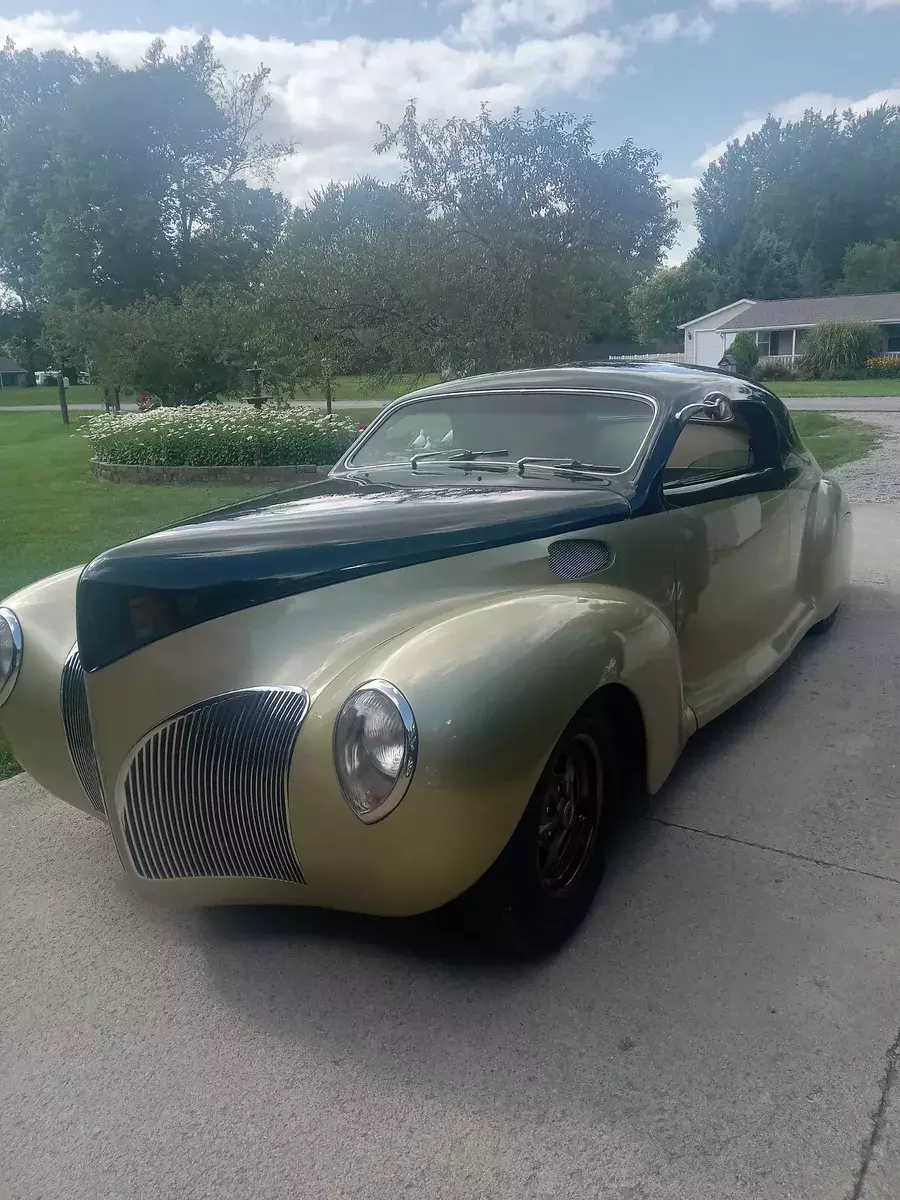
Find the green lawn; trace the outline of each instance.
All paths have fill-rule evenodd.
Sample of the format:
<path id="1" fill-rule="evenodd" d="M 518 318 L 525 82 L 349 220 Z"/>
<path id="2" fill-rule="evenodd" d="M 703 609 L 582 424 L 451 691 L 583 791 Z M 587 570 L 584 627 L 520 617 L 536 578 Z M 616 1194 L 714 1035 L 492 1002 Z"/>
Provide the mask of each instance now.
<path id="1" fill-rule="evenodd" d="M 0 388 L 0 407 L 9 407 L 39 405 L 58 405 L 58 392 L 57 387 L 46 387 L 22 388 Z M 70 404 L 103 404 L 102 388 L 84 384 L 82 386 L 72 386 L 68 389 L 67 398 Z M 120 401 L 133 401 L 135 397 L 121 396 Z"/>
<path id="2" fill-rule="evenodd" d="M 425 374 L 421 376 L 409 376 L 399 377 L 387 385 L 379 385 L 366 376 L 341 376 L 336 379 L 333 389 L 333 398 L 340 400 L 389 400 L 415 389 L 428 386 L 439 381 L 438 374 Z M 36 387 L 32 388 L 10 388 L 0 389 L 0 407 L 10 407 L 36 405 L 58 405 L 58 393 L 56 387 Z M 103 404 L 102 389 L 89 385 L 69 387 L 68 400 L 70 404 Z M 322 399 L 324 395 L 322 389 L 316 388 L 309 393 L 310 399 Z M 298 388 L 295 399 L 302 401 L 306 394 Z M 123 395 L 120 399 L 124 402 L 134 402 L 135 397 Z"/>
<path id="3" fill-rule="evenodd" d="M 864 379 L 844 381 L 791 381 L 766 383 L 767 387 L 781 397 L 787 398 L 818 397 L 900 397 L 900 379 Z"/>
<path id="4" fill-rule="evenodd" d="M 814 412 L 793 412 L 792 417 L 798 432 L 823 469 L 828 470 L 863 457 L 880 442 L 880 430 L 855 418 L 849 420 L 826 413 Z"/>
<path id="5" fill-rule="evenodd" d="M 43 576 L 83 562 L 104 549 L 190 515 L 253 495 L 258 490 L 233 487 L 148 487 L 102 484 L 93 480 L 88 469 L 89 451 L 87 443 L 74 432 L 82 418 L 75 418 L 68 431 L 53 414 L 3 414 L 0 423 L 0 598 Z M 18 769 L 0 738 L 0 780 Z"/>
<path id="6" fill-rule="evenodd" d="M 83 418 L 76 417 L 68 431 L 52 414 L 3 414 L 0 425 L 0 599 L 36 579 L 85 561 L 108 546 L 120 543 L 187 516 L 253 495 L 253 489 L 218 487 L 145 487 L 96 483 L 88 472 L 88 444 L 75 432 Z M 878 441 L 878 431 L 865 424 L 822 413 L 798 413 L 793 415 L 799 432 L 822 466 L 828 468 L 864 456 Z M 19 769 L 0 738 L 0 780 Z M 369 421 L 379 409 L 359 409 L 360 424 Z"/>

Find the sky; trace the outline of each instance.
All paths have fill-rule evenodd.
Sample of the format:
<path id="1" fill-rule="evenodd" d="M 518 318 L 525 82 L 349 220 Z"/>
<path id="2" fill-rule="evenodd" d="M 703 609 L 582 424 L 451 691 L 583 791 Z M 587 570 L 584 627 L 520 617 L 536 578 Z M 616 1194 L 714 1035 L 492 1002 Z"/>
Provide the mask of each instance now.
<path id="1" fill-rule="evenodd" d="M 372 153 L 380 121 L 395 125 L 409 99 L 416 98 L 422 117 L 474 116 L 484 100 L 498 116 L 518 107 L 567 111 L 594 119 L 597 148 L 614 147 L 627 138 L 657 151 L 683 226 L 669 261 L 680 262 L 696 241 L 690 198 L 703 169 L 733 139 L 754 131 L 768 112 L 795 119 L 807 108 L 828 111 L 900 103 L 900 0 L 551 0 L 151 0 L 85 0 L 78 9 L 31 10 L 0 0 L 0 37 L 39 50 L 57 47 L 104 53 L 124 65 L 135 64 L 155 35 L 174 48 L 209 33 L 219 58 L 233 71 L 249 71 L 263 63 L 271 69 L 271 133 L 296 142 L 296 153 L 282 165 L 276 184 L 298 204 L 330 178 L 347 180 L 364 171 L 390 178 L 397 164 Z"/>

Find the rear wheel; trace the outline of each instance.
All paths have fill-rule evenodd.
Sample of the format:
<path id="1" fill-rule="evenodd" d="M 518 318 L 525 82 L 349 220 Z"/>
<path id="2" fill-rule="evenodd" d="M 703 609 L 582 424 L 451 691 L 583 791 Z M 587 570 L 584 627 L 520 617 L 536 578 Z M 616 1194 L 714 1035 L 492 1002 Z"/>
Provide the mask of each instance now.
<path id="1" fill-rule="evenodd" d="M 604 845 L 608 819 L 620 799 L 622 773 L 616 749 L 615 725 L 604 712 L 577 718 L 567 727 L 550 757 L 526 809 L 507 846 L 485 876 L 462 898 L 468 925 L 481 936 L 517 956 L 532 957 L 551 952 L 566 941 L 589 912 L 604 870 Z"/>
<path id="2" fill-rule="evenodd" d="M 818 622 L 809 629 L 808 633 L 813 636 L 819 636 L 828 632 L 834 625 L 840 613 L 840 605 L 838 605 L 829 616 Z"/>

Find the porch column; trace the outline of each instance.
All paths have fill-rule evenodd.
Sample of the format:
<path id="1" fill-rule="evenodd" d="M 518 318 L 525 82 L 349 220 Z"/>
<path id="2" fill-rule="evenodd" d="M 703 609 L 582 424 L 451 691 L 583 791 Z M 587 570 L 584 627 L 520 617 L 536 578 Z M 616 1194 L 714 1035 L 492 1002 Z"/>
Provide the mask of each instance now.
<path id="1" fill-rule="evenodd" d="M 796 341 L 797 331 L 795 327 L 792 332 L 792 362 L 796 355 Z"/>

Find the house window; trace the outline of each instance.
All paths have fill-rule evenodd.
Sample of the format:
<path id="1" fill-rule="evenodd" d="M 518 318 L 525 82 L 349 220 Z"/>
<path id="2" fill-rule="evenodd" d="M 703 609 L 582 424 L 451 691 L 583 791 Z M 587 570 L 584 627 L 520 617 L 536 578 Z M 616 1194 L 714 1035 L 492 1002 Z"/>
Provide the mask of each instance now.
<path id="1" fill-rule="evenodd" d="M 778 351 L 773 351 L 771 347 L 773 338 L 777 339 L 777 334 L 773 334 L 771 331 L 757 332 L 757 343 L 758 351 L 760 356 L 767 356 Z"/>
<path id="2" fill-rule="evenodd" d="M 885 328 L 886 340 L 886 350 L 890 352 L 900 352 L 900 326 L 888 326 Z"/>

